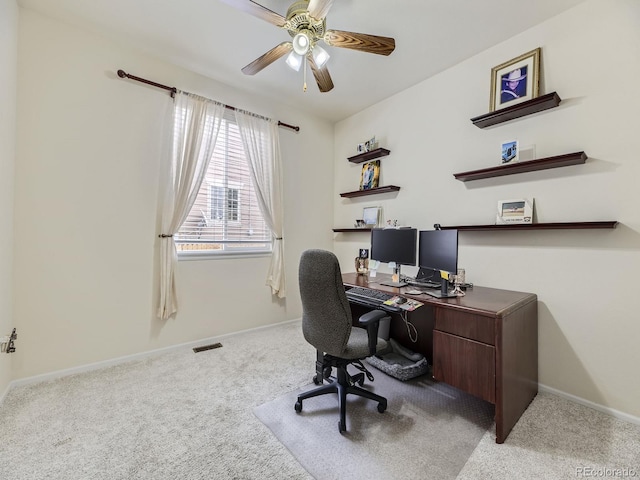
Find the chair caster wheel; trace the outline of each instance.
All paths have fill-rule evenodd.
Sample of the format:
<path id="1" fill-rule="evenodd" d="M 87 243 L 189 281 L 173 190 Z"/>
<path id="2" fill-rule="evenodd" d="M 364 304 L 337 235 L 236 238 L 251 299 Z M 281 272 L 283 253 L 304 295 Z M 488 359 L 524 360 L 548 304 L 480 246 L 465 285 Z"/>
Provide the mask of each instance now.
<path id="1" fill-rule="evenodd" d="M 328 367 L 323 370 L 323 375 L 325 379 L 327 379 L 331 377 L 332 369 L 331 367 Z"/>
<path id="2" fill-rule="evenodd" d="M 302 403 L 301 401 L 297 401 L 294 406 L 296 412 L 299 413 L 302 411 Z"/>
<path id="3" fill-rule="evenodd" d="M 345 432 L 346 430 L 346 424 L 340 421 L 338 423 L 339 431 L 341 434 Z"/>
<path id="4" fill-rule="evenodd" d="M 387 407 L 386 403 L 379 403 L 377 407 L 377 409 L 379 413 L 383 413 L 385 412 Z"/>
<path id="5" fill-rule="evenodd" d="M 322 379 L 319 379 L 318 376 L 319 375 L 315 375 L 312 380 L 315 385 L 319 385 L 323 383 Z"/>

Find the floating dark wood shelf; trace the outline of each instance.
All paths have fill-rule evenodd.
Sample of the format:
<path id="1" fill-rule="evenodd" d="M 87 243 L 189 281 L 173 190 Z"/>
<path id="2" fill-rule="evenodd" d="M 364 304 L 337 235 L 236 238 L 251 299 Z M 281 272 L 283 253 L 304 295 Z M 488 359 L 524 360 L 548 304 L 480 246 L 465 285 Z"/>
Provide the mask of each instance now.
<path id="1" fill-rule="evenodd" d="M 534 98 L 525 102 L 488 113 L 471 119 L 474 125 L 480 128 L 484 128 L 511 120 L 556 107 L 560 104 L 561 100 L 556 91 L 548 94 Z"/>
<path id="2" fill-rule="evenodd" d="M 362 232 L 371 232 L 372 228 L 334 228 L 332 232 L 341 233 Z"/>
<path id="3" fill-rule="evenodd" d="M 584 164 L 587 158 L 586 152 L 577 152 L 568 154 L 545 158 L 496 166 L 483 169 L 453 174 L 456 179 L 464 182 L 468 181 L 495 177 L 534 171 L 562 167 L 580 164 Z"/>
<path id="4" fill-rule="evenodd" d="M 365 190 L 360 190 L 349 192 L 341 193 L 340 196 L 343 197 L 348 197 L 348 198 L 361 196 L 378 194 L 391 192 L 400 190 L 400 187 L 392 185 L 388 185 L 390 186 L 385 186 L 373 188 Z"/>
<path id="5" fill-rule="evenodd" d="M 367 152 L 362 153 L 348 158 L 348 161 L 355 163 L 360 163 L 372 160 L 389 155 L 390 151 L 386 149 L 382 148 L 377 148 L 377 149 Z"/>
<path id="6" fill-rule="evenodd" d="M 594 222 L 566 222 L 544 223 L 522 224 L 490 225 L 474 225 L 452 226 L 441 226 L 441 230 L 451 230 L 453 229 L 461 231 L 486 231 L 491 230 L 495 231 L 502 230 L 546 230 L 569 229 L 615 229 L 618 223 L 617 221 L 596 221 Z"/>

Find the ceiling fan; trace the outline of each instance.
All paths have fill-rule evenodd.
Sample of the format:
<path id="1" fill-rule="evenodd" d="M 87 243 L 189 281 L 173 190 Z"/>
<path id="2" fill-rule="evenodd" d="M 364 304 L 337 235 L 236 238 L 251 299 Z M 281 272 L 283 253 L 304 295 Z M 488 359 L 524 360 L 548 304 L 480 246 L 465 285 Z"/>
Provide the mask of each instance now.
<path id="1" fill-rule="evenodd" d="M 308 62 L 320 91 L 327 92 L 335 86 L 325 65 L 330 55 L 317 43 L 322 40 L 326 45 L 362 51 L 382 55 L 389 55 L 395 50 L 395 42 L 394 38 L 337 30 L 326 30 L 326 16 L 334 0 L 300 0 L 291 4 L 285 17 L 269 9 L 250 0 L 220 0 L 225 3 L 288 31 L 293 41 L 283 42 L 242 68 L 243 74 L 254 75 L 288 53 L 287 64 L 297 72 L 304 63 L 304 88 L 306 92 L 306 63 Z"/>

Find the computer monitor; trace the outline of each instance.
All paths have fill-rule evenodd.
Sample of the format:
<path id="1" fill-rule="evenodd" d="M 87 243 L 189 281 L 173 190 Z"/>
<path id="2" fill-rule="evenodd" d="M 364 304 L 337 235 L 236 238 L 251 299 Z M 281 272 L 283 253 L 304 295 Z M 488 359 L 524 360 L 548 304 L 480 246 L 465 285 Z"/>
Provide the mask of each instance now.
<path id="1" fill-rule="evenodd" d="M 392 282 L 386 282 L 380 284 L 398 287 L 406 285 L 406 282 L 402 282 L 400 276 L 400 269 L 401 265 L 416 265 L 417 237 L 417 229 L 413 228 L 389 228 L 381 229 L 373 228 L 371 236 L 371 259 L 386 263 L 395 262 L 394 277 Z"/>
<path id="2" fill-rule="evenodd" d="M 448 293 L 448 281 L 439 273 L 442 271 L 452 274 L 457 274 L 458 246 L 458 230 L 432 230 L 428 231 L 420 231 L 419 236 L 419 255 L 418 262 L 420 269 L 417 278 L 421 279 L 438 281 L 442 282 L 440 291 L 436 290 L 424 292 L 430 295 L 441 298 L 456 296 Z"/>

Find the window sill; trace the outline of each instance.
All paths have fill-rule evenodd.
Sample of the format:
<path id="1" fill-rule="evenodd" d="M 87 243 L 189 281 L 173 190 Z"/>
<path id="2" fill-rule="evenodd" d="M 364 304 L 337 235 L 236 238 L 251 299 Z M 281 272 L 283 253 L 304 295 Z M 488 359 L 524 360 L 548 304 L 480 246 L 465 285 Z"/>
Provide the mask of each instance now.
<path id="1" fill-rule="evenodd" d="M 262 257 L 267 257 L 272 255 L 272 251 L 256 252 L 248 252 L 244 253 L 238 252 L 222 252 L 214 253 L 199 251 L 191 251 L 189 252 L 178 252 L 178 261 L 210 260 L 225 259 L 240 259 Z"/>

